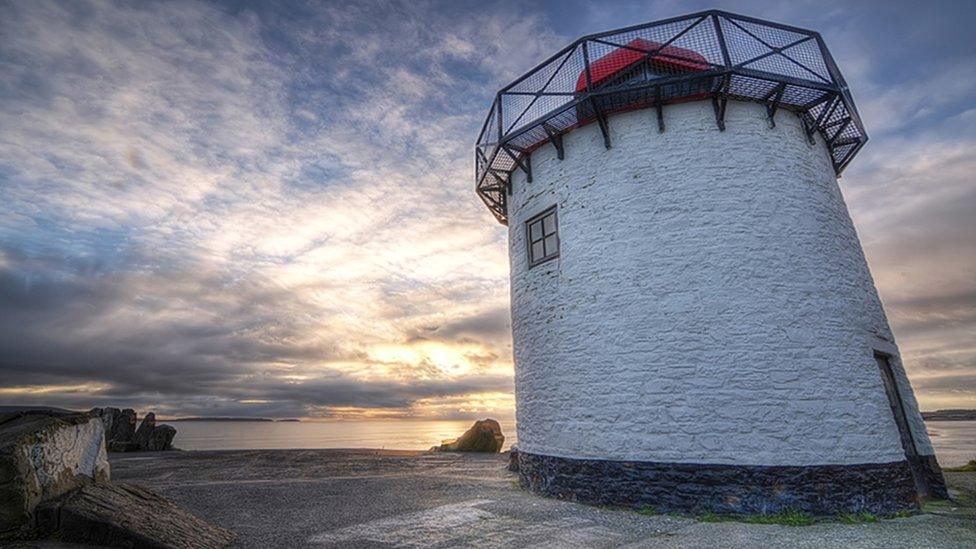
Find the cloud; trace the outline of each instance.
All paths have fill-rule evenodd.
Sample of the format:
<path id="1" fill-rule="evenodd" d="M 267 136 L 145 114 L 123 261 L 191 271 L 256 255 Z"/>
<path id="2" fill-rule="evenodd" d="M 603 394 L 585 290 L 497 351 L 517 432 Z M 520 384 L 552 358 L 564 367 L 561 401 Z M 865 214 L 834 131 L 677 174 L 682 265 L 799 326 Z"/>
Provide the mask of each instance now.
<path id="1" fill-rule="evenodd" d="M 459 24 L 447 11 L 427 4 L 355 5 L 290 4 L 279 9 L 234 9 L 202 2 L 138 5 L 102 2 L 10 5 L 2 19 L 2 88 L 12 91 L 0 110 L 0 200 L 5 204 L 0 226 L 0 360 L 5 398 L 74 404 L 124 402 L 190 410 L 209 398 L 224 410 L 277 410 L 290 415 L 329 415 L 332 408 L 396 408 L 422 414 L 412 403 L 511 390 L 510 343 L 493 332 L 467 333 L 463 342 L 410 342 L 420 326 L 445 325 L 503 307 L 507 297 L 504 234 L 474 198 L 470 183 L 470 145 L 494 89 L 552 46 L 538 17 L 509 10 Z M 506 29 L 541 36 L 537 44 L 517 46 L 504 39 Z"/>
<path id="2" fill-rule="evenodd" d="M 428 337 L 451 341 L 459 339 L 484 337 L 504 340 L 511 337 L 511 319 L 508 307 L 500 307 L 457 319 L 438 326 L 423 327 L 416 337 Z"/>
<path id="3" fill-rule="evenodd" d="M 5 3 L 0 28 L 0 400 L 81 407 L 108 404 L 158 408 L 172 414 L 453 417 L 511 413 L 511 353 L 506 235 L 471 190 L 471 147 L 496 90 L 580 34 L 697 9 L 673 2 L 633 5 L 521 6 L 506 2 L 283 3 L 231 5 L 194 1 L 140 4 L 94 1 Z M 872 140 L 841 181 L 922 404 L 975 406 L 973 327 L 974 141 L 970 123 L 974 88 L 971 41 L 939 41 L 939 19 L 945 36 L 959 36 L 965 19 L 923 13 L 908 23 L 882 18 L 873 6 L 780 5 L 772 16 L 748 1 L 728 8 L 823 30 L 862 107 Z M 935 381 L 948 375 L 960 382 L 953 393 Z M 910 5 L 885 3 L 885 10 L 905 11 Z"/>

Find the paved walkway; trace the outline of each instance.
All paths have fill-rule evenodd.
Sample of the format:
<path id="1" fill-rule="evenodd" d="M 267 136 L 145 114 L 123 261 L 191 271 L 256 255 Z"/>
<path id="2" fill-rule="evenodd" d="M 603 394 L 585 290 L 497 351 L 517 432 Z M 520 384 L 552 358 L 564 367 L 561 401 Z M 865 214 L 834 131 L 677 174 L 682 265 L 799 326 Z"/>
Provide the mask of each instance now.
<path id="1" fill-rule="evenodd" d="M 139 483 L 154 487 L 199 516 L 238 533 L 238 547 L 537 547 L 802 547 L 953 548 L 976 547 L 976 474 L 950 474 L 950 483 L 974 506 L 940 505 L 922 515 L 867 524 L 820 523 L 804 527 L 747 524 L 732 522 L 709 523 L 669 516 L 645 516 L 634 512 L 581 505 L 538 497 L 517 488 L 514 474 L 505 471 L 506 455 L 423 454 L 418 452 L 317 450 L 182 452 L 114 455 L 111 459 L 113 480 Z"/>

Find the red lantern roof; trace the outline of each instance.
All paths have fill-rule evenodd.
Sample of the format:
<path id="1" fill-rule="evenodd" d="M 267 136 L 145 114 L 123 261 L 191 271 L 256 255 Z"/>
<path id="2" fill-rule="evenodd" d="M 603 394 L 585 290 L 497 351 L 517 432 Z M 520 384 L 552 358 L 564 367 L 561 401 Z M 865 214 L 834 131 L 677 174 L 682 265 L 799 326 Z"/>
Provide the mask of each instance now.
<path id="1" fill-rule="evenodd" d="M 625 47 L 620 47 L 594 61 L 590 65 L 591 85 L 596 86 L 640 62 L 647 59 L 649 53 L 656 52 L 650 59 L 654 64 L 663 66 L 681 73 L 708 70 L 710 66 L 706 58 L 696 52 L 687 49 L 669 45 L 662 48 L 662 44 L 640 38 L 628 42 Z M 587 86 L 585 69 L 579 75 L 576 88 L 577 92 L 585 91 Z"/>

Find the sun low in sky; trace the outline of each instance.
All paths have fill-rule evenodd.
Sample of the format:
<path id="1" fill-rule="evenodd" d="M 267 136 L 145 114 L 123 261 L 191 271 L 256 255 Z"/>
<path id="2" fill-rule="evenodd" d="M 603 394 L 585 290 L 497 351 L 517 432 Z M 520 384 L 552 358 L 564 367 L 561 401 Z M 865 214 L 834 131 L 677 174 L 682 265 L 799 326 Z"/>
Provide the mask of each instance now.
<path id="1" fill-rule="evenodd" d="M 506 230 L 492 219 L 472 188 L 473 143 L 496 90 L 580 35 L 716 7 L 822 31 L 853 91 L 872 140 L 840 180 L 922 408 L 976 407 L 976 43 L 970 36 L 971 4 L 764 2 L 442 2 L 17 2 L 0 0 L 0 403 L 81 408 L 106 405 L 156 409 L 161 414 L 330 418 L 431 418 L 512 417 L 514 413 Z"/>

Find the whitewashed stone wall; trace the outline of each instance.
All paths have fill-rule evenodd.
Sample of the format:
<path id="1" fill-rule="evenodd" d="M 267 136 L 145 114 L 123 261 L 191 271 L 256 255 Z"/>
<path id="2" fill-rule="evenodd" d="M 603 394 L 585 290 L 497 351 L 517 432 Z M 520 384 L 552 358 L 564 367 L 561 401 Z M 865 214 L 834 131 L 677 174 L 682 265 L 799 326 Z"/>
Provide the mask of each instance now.
<path id="1" fill-rule="evenodd" d="M 533 183 L 517 171 L 509 207 L 510 260 L 519 448 L 527 452 L 565 457 L 752 465 L 856 464 L 899 461 L 905 458 L 872 352 L 898 353 L 823 143 L 809 144 L 796 115 L 780 111 L 775 128 L 769 128 L 761 105 L 729 102 L 725 133 L 717 129 L 710 101 L 665 107 L 666 132 L 658 133 L 653 109 L 611 116 L 612 149 L 606 150 L 596 123 L 565 135 L 565 159 L 560 161 L 549 144 L 532 152 Z M 527 266 L 524 220 L 557 203 L 561 257 L 529 270 Z M 933 453 L 900 360 L 891 364 L 899 376 L 921 453 Z"/>

